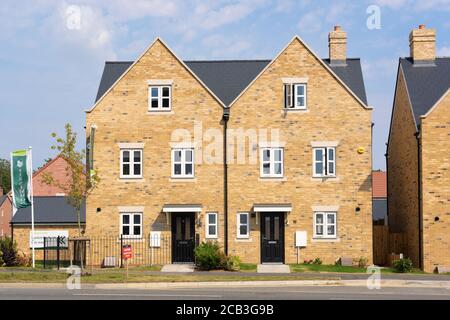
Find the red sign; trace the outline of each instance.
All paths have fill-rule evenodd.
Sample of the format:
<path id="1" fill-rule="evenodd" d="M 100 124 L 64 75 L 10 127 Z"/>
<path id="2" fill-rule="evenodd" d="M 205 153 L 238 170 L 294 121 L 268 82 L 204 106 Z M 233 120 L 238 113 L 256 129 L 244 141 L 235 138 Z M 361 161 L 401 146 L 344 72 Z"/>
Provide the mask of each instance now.
<path id="1" fill-rule="evenodd" d="M 132 249 L 131 245 L 123 245 L 122 250 L 122 258 L 126 260 L 131 259 L 132 257 Z"/>

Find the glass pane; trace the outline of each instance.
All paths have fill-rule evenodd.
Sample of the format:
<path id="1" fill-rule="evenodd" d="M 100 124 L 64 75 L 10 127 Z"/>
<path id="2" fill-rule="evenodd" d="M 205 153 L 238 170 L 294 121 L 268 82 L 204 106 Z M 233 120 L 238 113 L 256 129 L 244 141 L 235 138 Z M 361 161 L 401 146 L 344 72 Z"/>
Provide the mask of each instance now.
<path id="1" fill-rule="evenodd" d="M 281 161 L 281 157 L 282 151 L 278 149 L 276 150 L 274 150 L 275 155 L 274 156 L 275 161 Z"/>
<path id="2" fill-rule="evenodd" d="M 129 175 L 130 173 L 130 165 L 128 164 L 123 164 L 123 175 Z"/>
<path id="3" fill-rule="evenodd" d="M 263 174 L 270 174 L 270 163 L 263 163 Z"/>
<path id="4" fill-rule="evenodd" d="M 215 214 L 212 214 L 208 215 L 209 220 L 209 224 L 215 224 L 216 222 L 216 216 Z"/>
<path id="5" fill-rule="evenodd" d="M 175 164 L 174 167 L 174 174 L 177 175 L 181 175 L 181 164 Z"/>
<path id="6" fill-rule="evenodd" d="M 316 235 L 323 235 L 323 226 L 321 225 L 317 225 L 316 228 Z"/>
<path id="7" fill-rule="evenodd" d="M 165 97 L 169 97 L 169 91 L 170 93 L 169 87 L 163 87 L 162 90 L 162 96 Z"/>
<path id="8" fill-rule="evenodd" d="M 141 165 L 139 164 L 134 164 L 134 175 L 140 175 L 141 173 Z"/>
<path id="9" fill-rule="evenodd" d="M 328 233 L 327 234 L 331 236 L 331 235 L 335 235 L 335 226 L 333 225 L 329 226 L 327 228 Z"/>
<path id="10" fill-rule="evenodd" d="M 240 235 L 247 235 L 248 231 L 247 233 L 247 225 L 240 225 L 239 231 L 240 233 Z"/>
<path id="11" fill-rule="evenodd" d="M 305 106 L 305 98 L 301 96 L 299 97 L 297 97 L 297 106 L 301 107 Z"/>
<path id="12" fill-rule="evenodd" d="M 303 85 L 299 85 L 295 88 L 297 88 L 297 95 L 302 95 L 302 96 L 304 95 L 304 91 L 305 87 Z"/>
<path id="13" fill-rule="evenodd" d="M 122 234 L 125 235 L 130 235 L 130 230 L 129 226 L 123 226 L 122 229 Z"/>
<path id="14" fill-rule="evenodd" d="M 152 99 L 151 102 L 151 108 L 158 108 L 158 99 Z"/>
<path id="15" fill-rule="evenodd" d="M 140 162 L 141 160 L 141 152 L 139 151 L 134 151 L 134 162 Z"/>
<path id="16" fill-rule="evenodd" d="M 174 161 L 176 162 L 180 162 L 181 160 L 181 150 L 177 150 L 175 151 L 174 152 Z"/>
<path id="17" fill-rule="evenodd" d="M 265 149 L 264 151 L 263 149 L 263 161 L 269 161 L 270 159 L 270 151 L 269 149 Z"/>
<path id="18" fill-rule="evenodd" d="M 129 224 L 130 222 L 130 216 L 128 215 L 122 215 L 122 223 L 125 224 Z"/>
<path id="19" fill-rule="evenodd" d="M 315 149 L 315 157 L 316 161 L 323 161 L 323 149 Z"/>
<path id="20" fill-rule="evenodd" d="M 125 162 L 129 162 L 130 160 L 130 152 L 128 151 L 123 151 L 122 156 L 122 161 Z"/>
<path id="21" fill-rule="evenodd" d="M 136 235 L 140 235 L 141 233 L 141 227 L 139 226 L 134 226 L 133 231 L 135 232 L 132 234 Z"/>
<path id="22" fill-rule="evenodd" d="M 216 235 L 216 227 L 214 226 L 209 226 L 208 229 L 209 235 Z"/>
<path id="23" fill-rule="evenodd" d="M 186 164 L 185 167 L 185 174 L 188 175 L 192 175 L 192 164 Z"/>
<path id="24" fill-rule="evenodd" d="M 315 165 L 315 170 L 316 174 L 320 175 L 323 174 L 323 163 L 321 162 L 316 162 Z"/>
<path id="25" fill-rule="evenodd" d="M 247 224 L 247 219 L 248 215 L 246 214 L 241 214 L 240 217 L 240 224 Z"/>
<path id="26" fill-rule="evenodd" d="M 181 218 L 182 217 L 177 217 L 176 220 L 176 240 L 182 240 L 182 230 L 181 225 L 182 227 Z"/>
<path id="27" fill-rule="evenodd" d="M 163 98 L 162 101 L 162 107 L 165 108 L 169 108 L 170 106 L 170 99 L 168 98 Z"/>
<path id="28" fill-rule="evenodd" d="M 328 159 L 330 160 L 334 160 L 334 149 L 330 149 L 332 148 L 328 149 Z"/>
<path id="29" fill-rule="evenodd" d="M 278 175 L 281 175 L 282 171 L 282 164 L 280 163 L 275 163 L 274 173 Z"/>
<path id="30" fill-rule="evenodd" d="M 335 218 L 334 214 L 328 214 L 327 217 L 327 223 L 332 224 L 336 223 L 335 222 Z"/>
<path id="31" fill-rule="evenodd" d="M 186 150 L 185 153 L 185 159 L 186 157 L 185 161 L 188 162 L 192 162 L 192 150 Z"/>
<path id="32" fill-rule="evenodd" d="M 328 173 L 331 174 L 335 174 L 334 169 L 334 162 L 329 162 L 328 167 Z"/>
<path id="33" fill-rule="evenodd" d="M 274 217 L 274 237 L 273 241 L 274 240 L 278 241 L 280 236 L 279 233 L 280 220 L 278 216 Z"/>
<path id="34" fill-rule="evenodd" d="M 270 217 L 266 216 L 268 217 L 265 217 L 265 235 L 264 235 L 267 241 L 268 240 L 273 240 L 271 239 L 271 235 L 270 231 L 271 229 L 270 222 Z"/>
<path id="35" fill-rule="evenodd" d="M 133 220 L 134 224 L 140 224 L 141 220 L 141 215 L 139 214 L 135 214 Z"/>
<path id="36" fill-rule="evenodd" d="M 316 223 L 323 224 L 323 215 L 321 214 L 316 214 Z"/>
<path id="37" fill-rule="evenodd" d="M 151 97 L 158 97 L 158 88 L 156 87 L 152 87 L 151 90 Z"/>
<path id="38" fill-rule="evenodd" d="M 185 218 L 185 240 L 187 240 L 191 239 L 191 235 L 190 224 L 191 220 L 189 218 Z"/>

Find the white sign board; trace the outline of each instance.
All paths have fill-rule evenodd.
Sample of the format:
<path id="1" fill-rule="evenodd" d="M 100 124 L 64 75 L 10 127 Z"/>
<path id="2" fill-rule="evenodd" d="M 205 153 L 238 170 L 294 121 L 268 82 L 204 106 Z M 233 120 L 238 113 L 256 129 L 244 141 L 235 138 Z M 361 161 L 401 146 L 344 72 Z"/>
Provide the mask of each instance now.
<path id="1" fill-rule="evenodd" d="M 150 234 L 150 247 L 160 247 L 161 237 L 161 232 L 159 231 L 151 231 Z"/>
<path id="2" fill-rule="evenodd" d="M 307 232 L 305 231 L 296 231 L 295 236 L 295 243 L 296 247 L 306 247 L 307 245 Z"/>
<path id="3" fill-rule="evenodd" d="M 57 237 L 60 237 L 59 246 L 62 248 L 68 248 L 68 242 L 69 232 L 66 230 L 35 230 L 34 233 L 35 234 L 34 239 L 34 249 L 44 248 L 44 238 L 50 238 L 52 239 L 47 243 L 49 247 L 50 246 L 55 247 L 57 246 Z M 30 230 L 30 249 L 32 246 L 32 233 Z"/>

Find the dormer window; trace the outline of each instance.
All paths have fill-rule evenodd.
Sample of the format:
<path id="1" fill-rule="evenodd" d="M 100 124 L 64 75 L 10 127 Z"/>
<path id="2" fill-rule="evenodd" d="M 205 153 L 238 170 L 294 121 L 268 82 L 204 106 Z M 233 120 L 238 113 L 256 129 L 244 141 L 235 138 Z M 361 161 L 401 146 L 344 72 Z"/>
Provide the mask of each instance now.
<path id="1" fill-rule="evenodd" d="M 285 109 L 307 109 L 306 93 L 307 87 L 306 83 L 289 83 L 284 85 L 284 105 Z"/>

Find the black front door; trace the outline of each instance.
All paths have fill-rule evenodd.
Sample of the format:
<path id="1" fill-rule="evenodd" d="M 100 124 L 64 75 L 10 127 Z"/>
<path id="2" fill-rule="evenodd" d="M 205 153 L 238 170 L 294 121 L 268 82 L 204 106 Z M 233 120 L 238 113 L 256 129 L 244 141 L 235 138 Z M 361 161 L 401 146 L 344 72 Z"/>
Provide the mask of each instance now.
<path id="1" fill-rule="evenodd" d="M 261 262 L 264 263 L 278 263 L 276 262 L 284 263 L 284 221 L 283 217 L 284 213 L 261 213 Z"/>
<path id="2" fill-rule="evenodd" d="M 195 230 L 195 224 L 194 213 L 172 213 L 172 261 L 178 263 L 189 263 L 194 262 Z"/>

